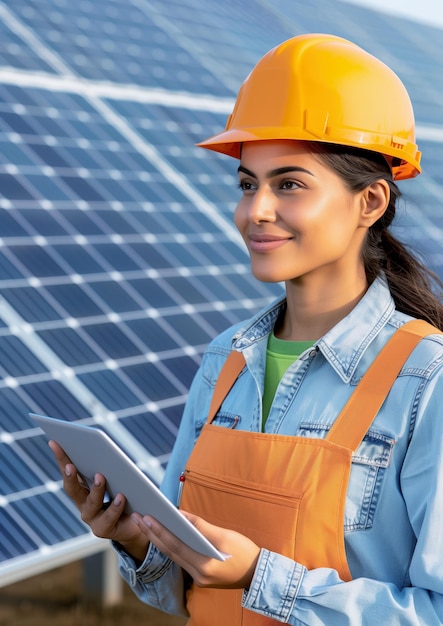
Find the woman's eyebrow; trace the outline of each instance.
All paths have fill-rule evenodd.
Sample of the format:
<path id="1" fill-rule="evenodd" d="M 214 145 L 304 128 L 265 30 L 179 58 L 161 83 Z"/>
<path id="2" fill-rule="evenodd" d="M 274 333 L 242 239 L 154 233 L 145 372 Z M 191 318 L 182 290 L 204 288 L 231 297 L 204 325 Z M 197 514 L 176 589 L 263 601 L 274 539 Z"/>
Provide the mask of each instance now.
<path id="1" fill-rule="evenodd" d="M 255 174 L 251 171 L 244 167 L 245 166 L 240 165 L 238 168 L 238 173 L 242 172 L 243 173 L 254 178 L 255 178 Z"/>
<path id="2" fill-rule="evenodd" d="M 303 172 L 309 175 L 314 175 L 310 171 L 302 167 L 296 166 L 285 166 L 283 167 L 277 168 L 269 171 L 266 175 L 268 179 L 284 174 L 292 172 Z M 256 175 L 245 167 L 241 165 L 238 168 L 238 173 L 242 172 L 243 173 L 256 179 Z"/>

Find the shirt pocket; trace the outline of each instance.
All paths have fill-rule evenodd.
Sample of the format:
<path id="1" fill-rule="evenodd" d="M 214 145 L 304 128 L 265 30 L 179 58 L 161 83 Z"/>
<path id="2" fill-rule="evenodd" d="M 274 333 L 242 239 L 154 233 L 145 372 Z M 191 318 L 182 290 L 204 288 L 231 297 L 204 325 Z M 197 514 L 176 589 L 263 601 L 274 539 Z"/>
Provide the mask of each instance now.
<path id="1" fill-rule="evenodd" d="M 345 531 L 364 530 L 372 527 L 376 509 L 379 501 L 383 480 L 391 459 L 392 452 L 395 442 L 392 438 L 378 432 L 369 430 L 353 457 L 345 510 L 345 522 L 344 527 Z"/>
<path id="2" fill-rule="evenodd" d="M 345 507 L 344 531 L 369 530 L 372 526 L 382 487 L 384 476 L 389 466 L 395 441 L 392 437 L 371 429 L 366 434 L 362 442 L 353 456 Z M 302 424 L 297 435 L 314 438 L 324 438 L 328 430 L 322 425 Z"/>
<path id="3" fill-rule="evenodd" d="M 239 426 L 241 419 L 237 414 L 221 411 L 219 411 L 212 421 L 212 425 L 233 429 L 237 428 Z M 205 423 L 206 423 L 206 419 L 196 422 L 195 429 L 195 440 L 197 440 Z"/>

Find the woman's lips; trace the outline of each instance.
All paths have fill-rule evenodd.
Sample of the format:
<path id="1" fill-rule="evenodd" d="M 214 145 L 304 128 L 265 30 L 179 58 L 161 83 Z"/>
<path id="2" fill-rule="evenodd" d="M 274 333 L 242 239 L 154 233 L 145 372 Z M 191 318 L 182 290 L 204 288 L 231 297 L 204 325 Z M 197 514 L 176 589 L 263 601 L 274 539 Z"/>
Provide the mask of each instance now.
<path id="1" fill-rule="evenodd" d="M 274 250 L 283 246 L 287 243 L 292 240 L 292 237 L 286 236 L 285 237 L 268 235 L 257 235 L 249 235 L 249 244 L 250 250 L 256 252 L 261 253 L 265 253 Z"/>

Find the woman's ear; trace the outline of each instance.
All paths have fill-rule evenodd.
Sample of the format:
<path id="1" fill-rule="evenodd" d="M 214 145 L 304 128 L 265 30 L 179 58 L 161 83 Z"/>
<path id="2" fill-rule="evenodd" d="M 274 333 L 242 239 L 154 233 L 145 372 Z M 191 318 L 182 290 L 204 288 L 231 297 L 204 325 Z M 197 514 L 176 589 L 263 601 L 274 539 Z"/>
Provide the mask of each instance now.
<path id="1" fill-rule="evenodd" d="M 362 191 L 361 200 L 360 226 L 368 228 L 374 224 L 377 220 L 383 216 L 389 204 L 390 198 L 390 188 L 388 183 L 385 179 L 380 179 L 367 187 Z"/>

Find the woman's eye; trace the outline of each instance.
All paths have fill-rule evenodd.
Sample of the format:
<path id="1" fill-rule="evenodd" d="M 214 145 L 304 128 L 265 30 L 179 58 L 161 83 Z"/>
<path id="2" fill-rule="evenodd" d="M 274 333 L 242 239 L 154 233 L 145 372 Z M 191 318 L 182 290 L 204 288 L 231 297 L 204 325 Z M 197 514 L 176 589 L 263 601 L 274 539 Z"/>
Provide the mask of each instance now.
<path id="1" fill-rule="evenodd" d="M 250 182 L 246 180 L 241 180 L 243 181 L 239 181 L 238 186 L 242 191 L 250 191 L 255 189 L 255 186 Z"/>
<path id="2" fill-rule="evenodd" d="M 294 190 L 299 188 L 300 186 L 297 182 L 290 180 L 286 180 L 281 183 L 280 188 L 284 190 Z"/>

